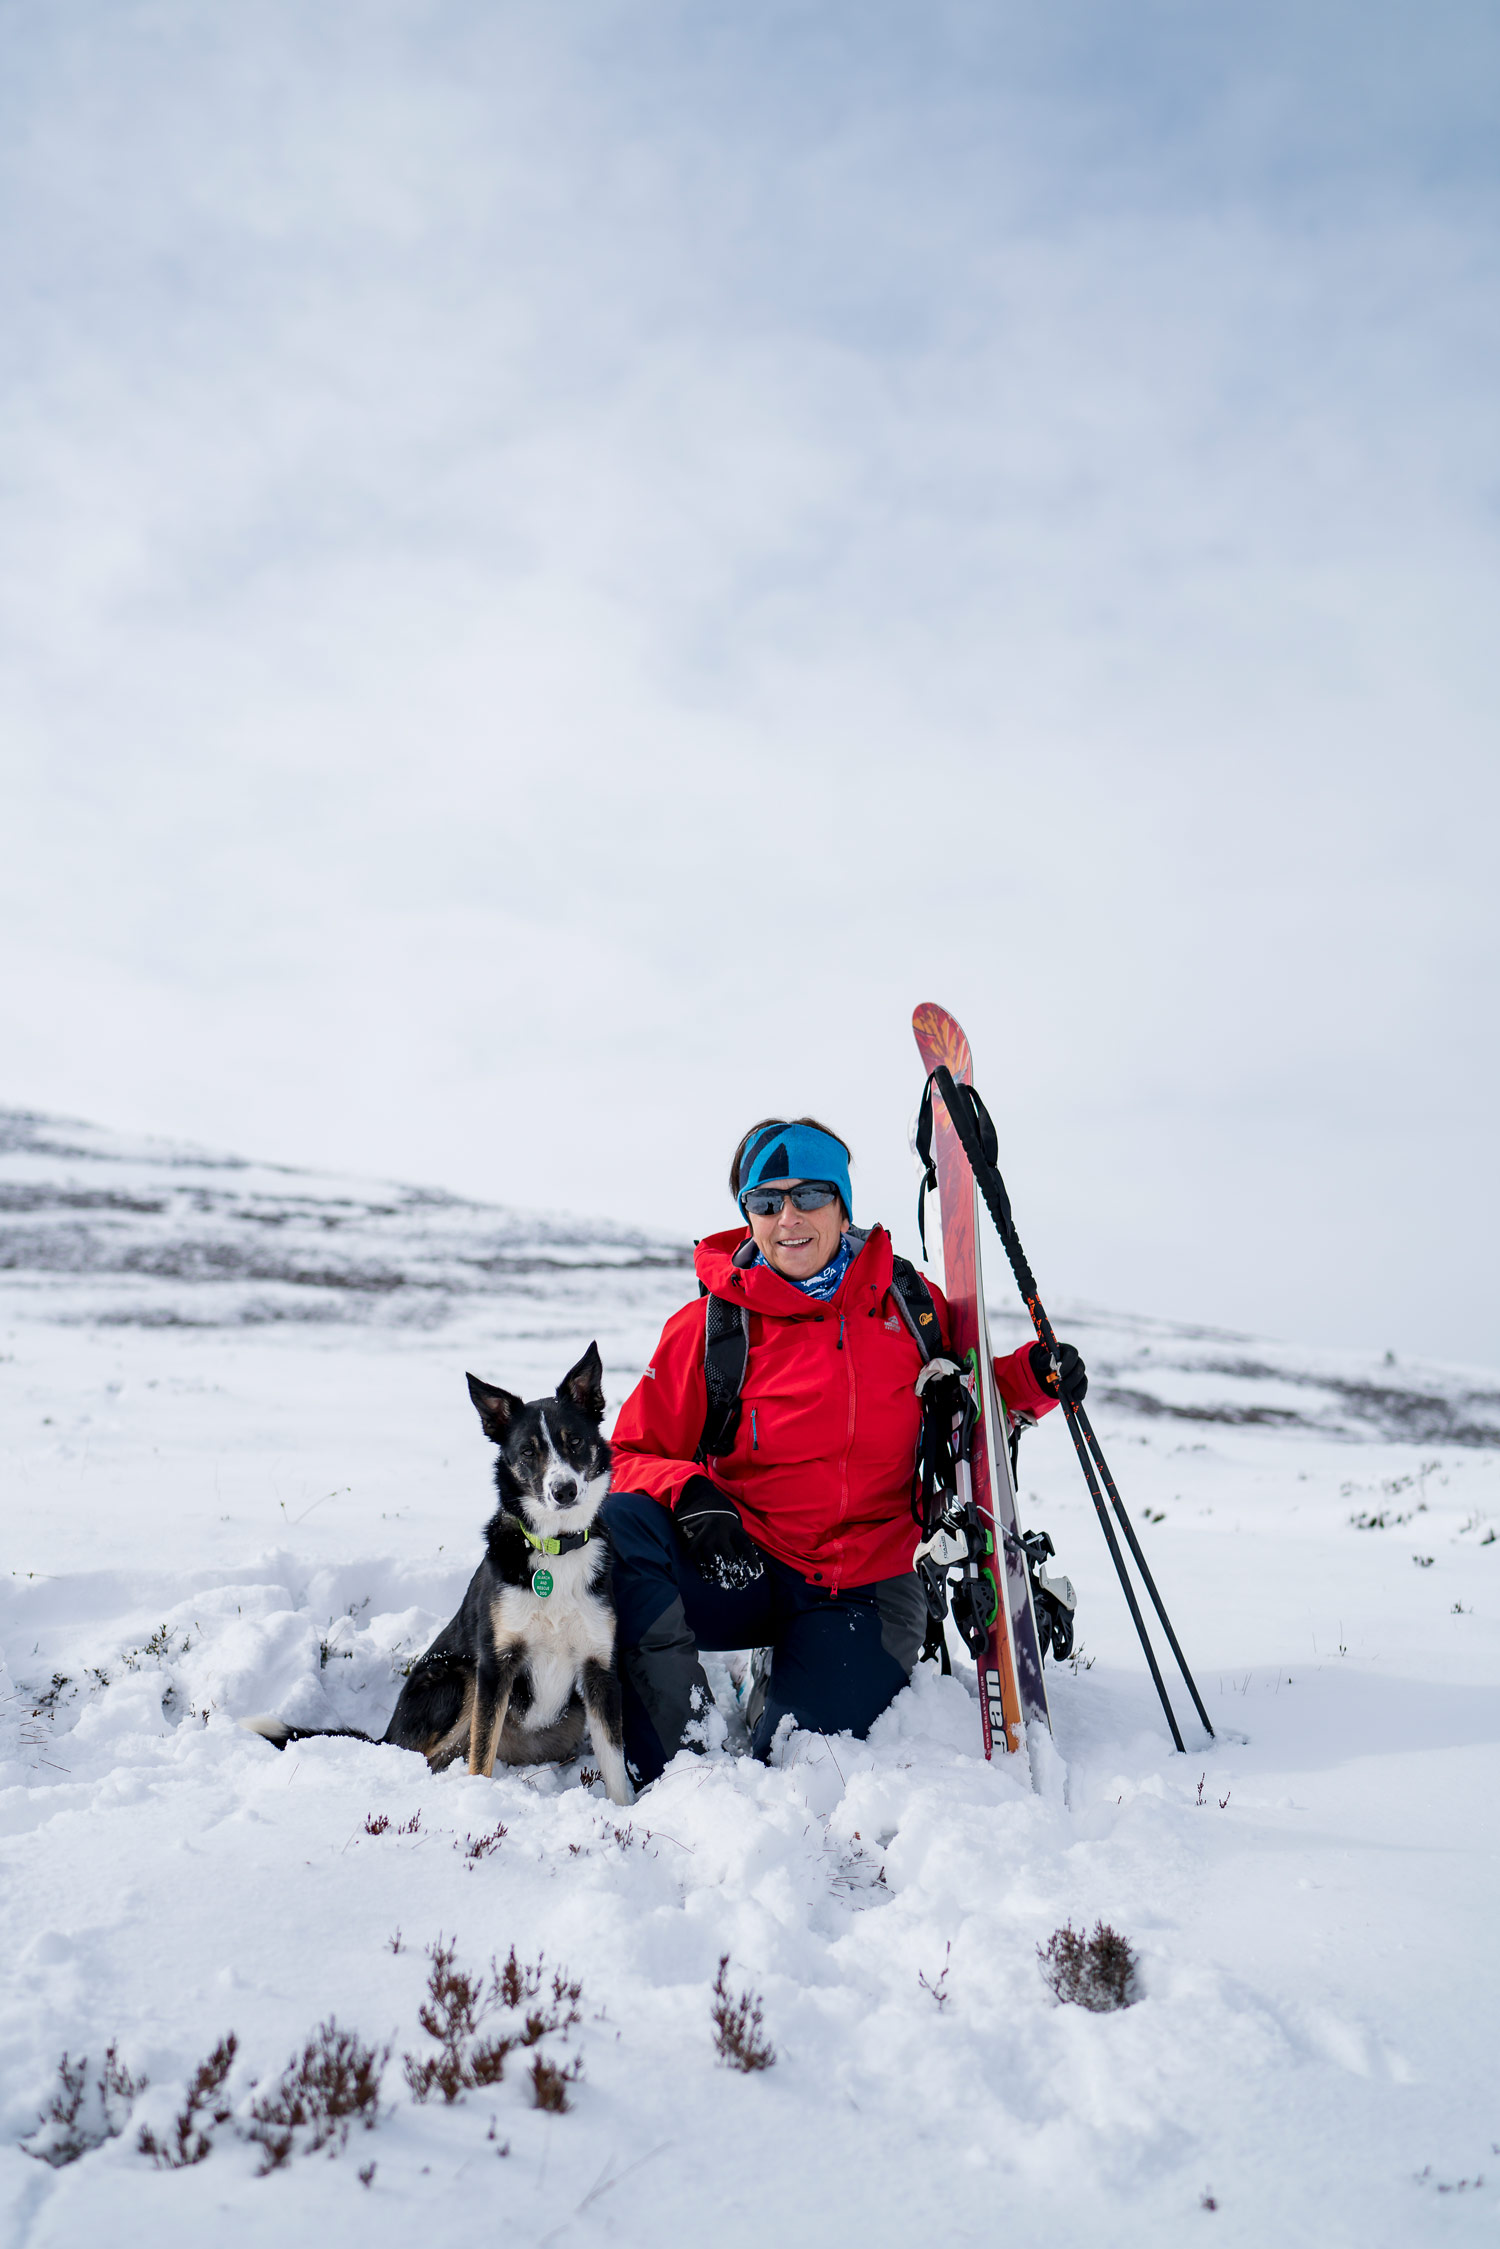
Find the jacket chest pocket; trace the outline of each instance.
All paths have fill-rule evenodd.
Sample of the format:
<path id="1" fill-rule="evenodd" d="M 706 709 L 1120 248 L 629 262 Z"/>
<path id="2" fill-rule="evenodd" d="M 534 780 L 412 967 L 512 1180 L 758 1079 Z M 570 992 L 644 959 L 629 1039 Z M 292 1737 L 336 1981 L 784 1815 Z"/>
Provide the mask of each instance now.
<path id="1" fill-rule="evenodd" d="M 794 1339 L 778 1337 L 751 1351 L 741 1394 L 741 1414 L 736 1449 L 740 1457 L 763 1465 L 804 1463 L 837 1453 L 846 1441 L 847 1388 L 846 1359 L 836 1348 L 836 1322 L 797 1329 Z"/>

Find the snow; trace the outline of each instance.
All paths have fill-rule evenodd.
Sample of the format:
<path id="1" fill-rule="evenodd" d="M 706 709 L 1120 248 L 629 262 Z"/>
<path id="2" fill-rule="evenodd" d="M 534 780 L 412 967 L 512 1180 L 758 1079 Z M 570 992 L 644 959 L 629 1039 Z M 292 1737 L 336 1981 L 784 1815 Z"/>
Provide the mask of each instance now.
<path id="1" fill-rule="evenodd" d="M 1023 1446 L 1024 1522 L 1049 1527 L 1080 1596 L 1080 1657 L 1052 1678 L 1056 1740 L 1036 1744 L 1036 1776 L 982 1760 L 972 1674 L 923 1671 L 863 1744 L 790 1735 L 770 1769 L 745 1759 L 726 1662 L 712 1665 L 726 1723 L 624 1814 L 577 1767 L 474 1778 L 352 1740 L 310 1741 L 278 1755 L 235 1723 L 253 1711 L 381 1729 L 407 1662 L 452 1610 L 477 1555 L 490 1455 L 463 1388 L 466 1368 L 536 1395 L 597 1335 L 617 1403 L 690 1283 L 679 1244 L 217 1158 L 11 1117 L 0 1162 L 0 1356 L 8 1556 L 0 1591 L 0 1833 L 8 1940 L 0 1989 L 0 2236 L 7 2244 L 469 2240 L 479 2227 L 530 2243 L 962 2242 L 1383 2244 L 1493 2240 L 1500 2180 L 1492 2043 L 1500 1980 L 1491 1928 L 1500 1796 L 1500 1381 L 1481 1370 L 1410 1368 L 1072 1309 L 1101 1433 L 1219 1733 L 1174 1757 L 1064 1433 L 1044 1427 Z M 515 1948 L 582 1979 L 582 2021 L 555 2057 L 583 2057 L 568 2115 L 532 2108 L 524 2068 L 451 2108 L 409 2099 L 400 2056 L 431 2050 L 417 2022 L 431 1944 L 442 1934 L 475 1969 Z M 378 2127 L 268 2177 L 231 2125 L 199 2167 L 160 2172 L 135 2150 L 139 2125 L 169 2126 L 196 2065 L 232 2029 L 239 2111 L 330 2014 L 391 2054 Z M 100 2062 L 109 2043 L 148 2085 L 123 2133 L 59 2169 L 23 2152 L 66 2052 Z M 1036 1954 L 1058 1925 L 1106 1920 L 1139 1954 L 1139 2003 L 1104 2016 L 1054 2004 Z M 724 1953 L 730 1990 L 759 1994 L 775 2066 L 743 2076 L 715 2059 L 710 1994 Z"/>

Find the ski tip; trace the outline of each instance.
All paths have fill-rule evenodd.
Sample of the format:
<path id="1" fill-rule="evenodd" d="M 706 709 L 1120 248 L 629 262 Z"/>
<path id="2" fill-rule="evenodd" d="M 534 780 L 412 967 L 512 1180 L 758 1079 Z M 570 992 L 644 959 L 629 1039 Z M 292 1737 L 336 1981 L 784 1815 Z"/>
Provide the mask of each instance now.
<path id="1" fill-rule="evenodd" d="M 940 1065 L 948 1066 L 956 1080 L 967 1080 L 972 1074 L 972 1058 L 968 1039 L 954 1016 L 938 1003 L 919 1003 L 912 1013 L 912 1028 L 919 1051 L 929 1072 Z"/>

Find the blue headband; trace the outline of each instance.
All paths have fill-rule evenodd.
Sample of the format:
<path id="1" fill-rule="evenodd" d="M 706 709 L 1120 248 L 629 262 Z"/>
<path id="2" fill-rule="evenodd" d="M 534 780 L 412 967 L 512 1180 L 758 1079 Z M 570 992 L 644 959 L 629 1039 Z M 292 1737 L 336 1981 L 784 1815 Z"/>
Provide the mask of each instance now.
<path id="1" fill-rule="evenodd" d="M 766 1180 L 826 1181 L 838 1190 L 847 1217 L 852 1221 L 852 1203 L 847 1154 L 840 1141 L 812 1126 L 776 1123 L 762 1128 L 752 1139 L 743 1159 L 739 1200 L 743 1214 L 743 1195 Z"/>

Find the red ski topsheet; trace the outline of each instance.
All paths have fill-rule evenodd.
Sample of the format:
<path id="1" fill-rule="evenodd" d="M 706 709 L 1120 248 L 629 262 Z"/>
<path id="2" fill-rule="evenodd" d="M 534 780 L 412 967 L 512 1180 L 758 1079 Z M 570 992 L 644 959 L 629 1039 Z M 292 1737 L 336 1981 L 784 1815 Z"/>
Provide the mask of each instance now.
<path id="1" fill-rule="evenodd" d="M 993 1572 L 998 1607 L 978 1668 L 986 1752 L 1023 1747 L 1025 1722 L 1049 1719 L 1027 1568 L 1021 1550 L 1003 1410 L 995 1387 L 977 1232 L 977 1190 L 968 1162 L 940 1095 L 933 1098 L 933 1154 L 937 1171 L 943 1245 L 944 1287 L 951 1313 L 953 1355 L 961 1361 L 973 1353 L 983 1411 L 973 1433 L 970 1470 L 974 1500 L 994 1542 Z M 972 1083 L 972 1055 L 963 1029 L 945 1009 L 927 1002 L 913 1011 L 913 1032 L 927 1073 L 945 1064 L 957 1083 Z"/>

